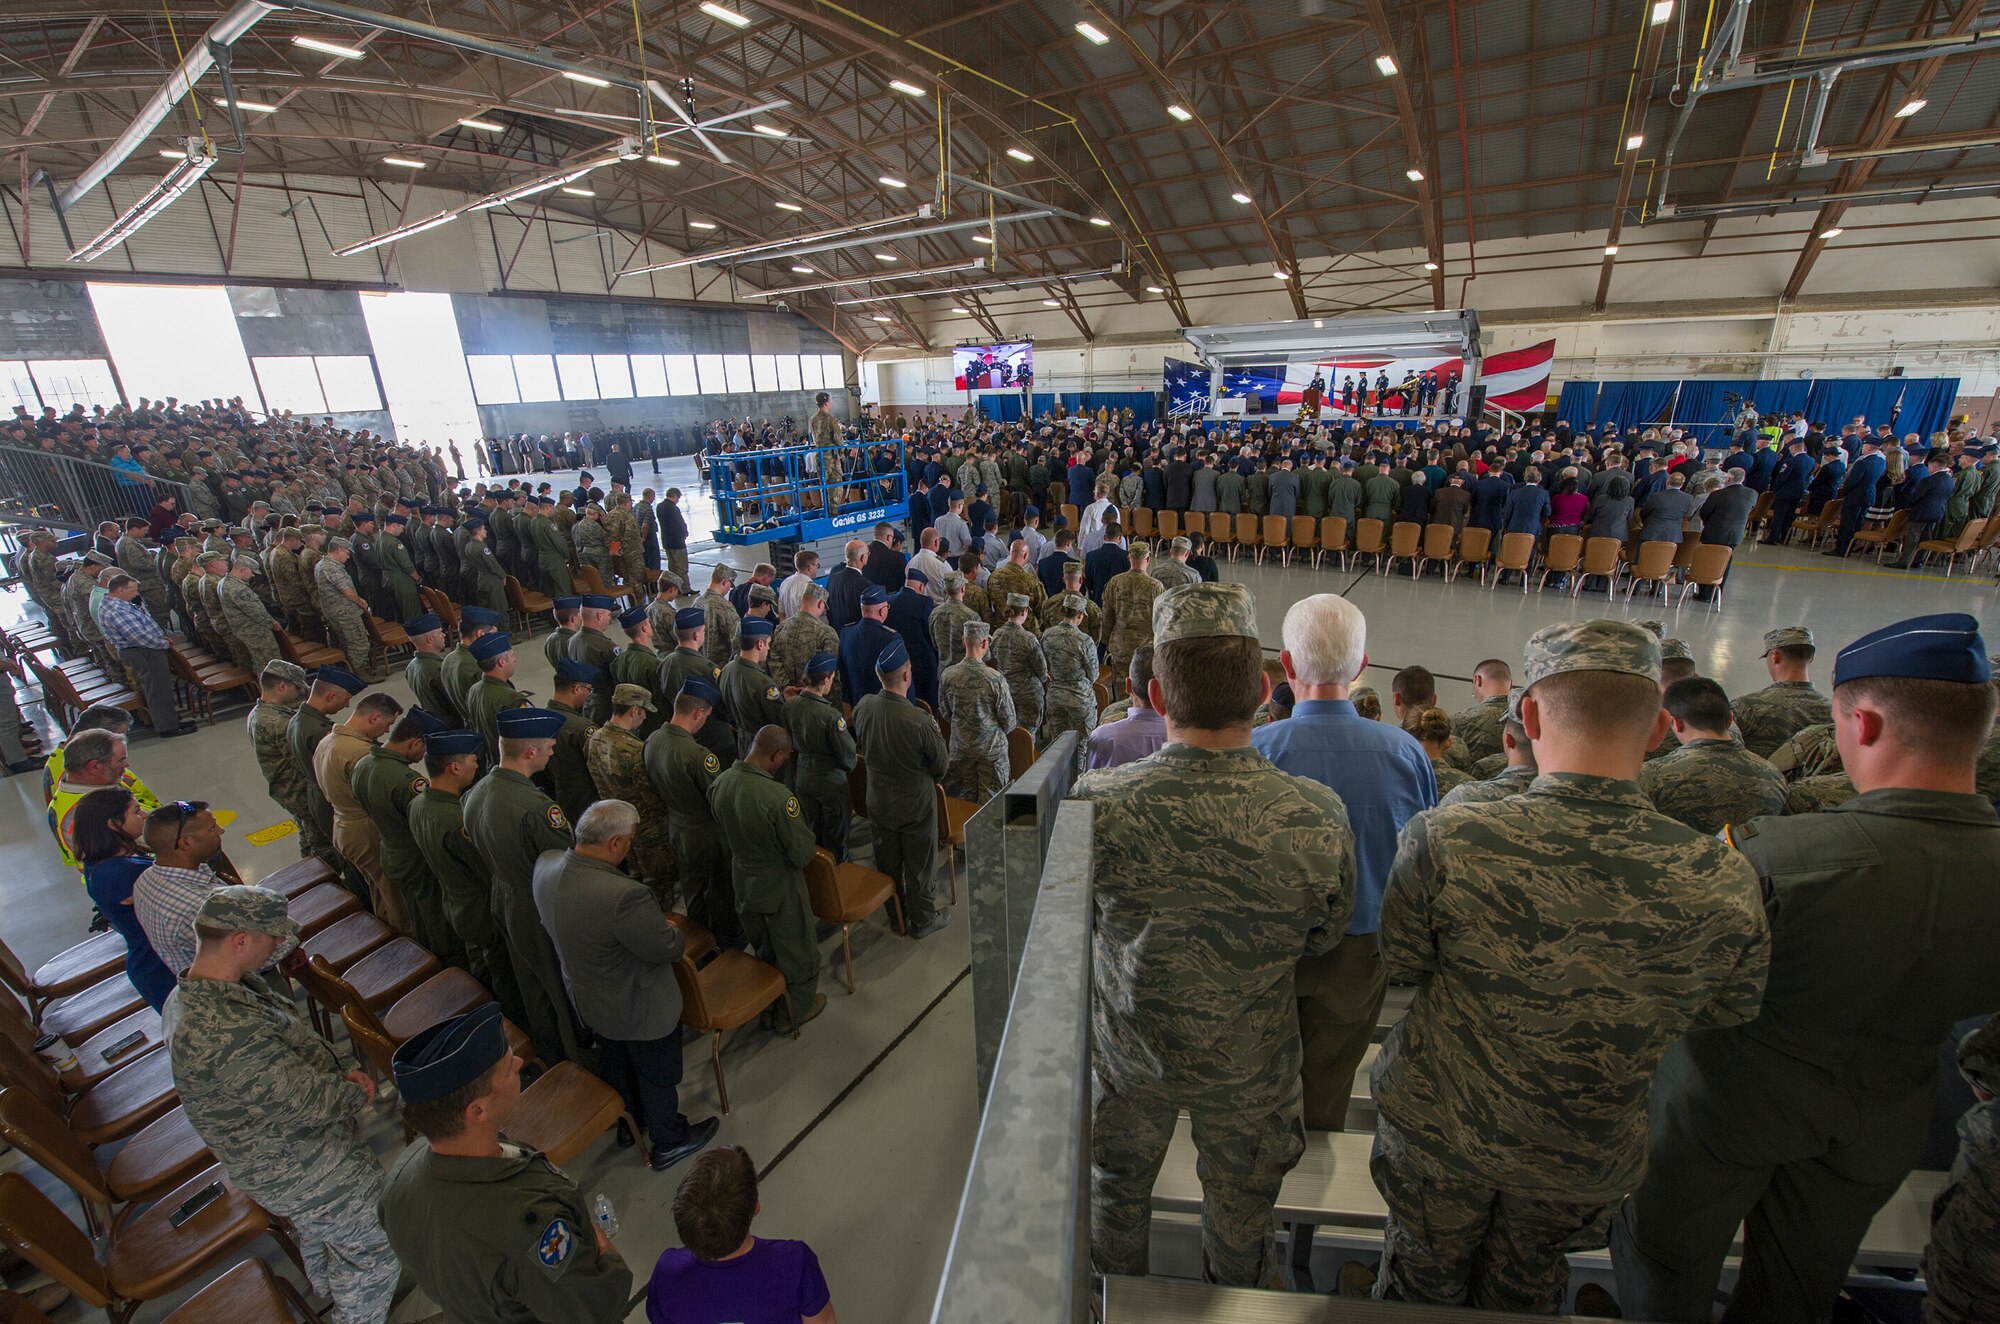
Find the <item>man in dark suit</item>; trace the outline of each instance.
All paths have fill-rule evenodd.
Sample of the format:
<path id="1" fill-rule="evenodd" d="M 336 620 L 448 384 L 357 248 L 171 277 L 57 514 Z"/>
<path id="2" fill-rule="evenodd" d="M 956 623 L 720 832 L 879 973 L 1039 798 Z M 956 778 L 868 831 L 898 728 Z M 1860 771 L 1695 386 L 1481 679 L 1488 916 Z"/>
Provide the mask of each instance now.
<path id="1" fill-rule="evenodd" d="M 1500 528 L 1504 509 L 1513 484 L 1499 469 L 1490 469 L 1486 474 L 1477 479 L 1472 488 L 1470 521 L 1472 525 L 1497 533 Z"/>
<path id="2" fill-rule="evenodd" d="M 1739 546 L 1746 532 L 1748 518 L 1757 501 L 1757 494 L 1748 487 L 1744 471 L 1733 469 L 1727 471 L 1724 485 L 1711 491 L 1698 511 L 1702 524 L 1700 542 L 1708 545 Z"/>
<path id="3" fill-rule="evenodd" d="M 1945 520 L 1954 483 L 1948 461 L 1939 451 L 1913 467 L 1911 481 L 1906 484 L 1907 496 L 1904 507 L 1910 512 L 1905 531 L 1903 559 L 1897 564 L 1904 569 L 1914 568 L 1920 543 L 1934 536 L 1937 527 Z"/>
<path id="4" fill-rule="evenodd" d="M 1787 541 L 1789 530 L 1812 477 L 1813 465 L 1803 438 L 1794 437 L 1787 441 L 1784 455 L 1774 473 L 1769 490 L 1772 497 L 1771 518 L 1763 542 L 1768 545 L 1780 545 Z"/>
<path id="5" fill-rule="evenodd" d="M 1084 558 L 1086 588 L 1093 602 L 1101 604 L 1104 587 L 1115 577 L 1131 568 L 1123 536 L 1110 536 L 1113 530 L 1107 527 L 1107 539 Z"/>
<path id="6" fill-rule="evenodd" d="M 1431 499 L 1429 518 L 1432 523 L 1452 525 L 1455 535 L 1463 531 L 1470 513 L 1472 497 L 1465 487 L 1466 472 L 1455 472 L 1450 475 L 1445 484 Z"/>
<path id="7" fill-rule="evenodd" d="M 869 583 L 879 586 L 892 594 L 902 587 L 908 558 L 896 547 L 901 538 L 893 526 L 885 522 L 875 525 L 874 539 L 870 546 L 862 573 Z"/>
<path id="8" fill-rule="evenodd" d="M 1673 471 L 1666 475 L 1666 485 L 1647 497 L 1641 507 L 1642 526 L 1639 535 L 1639 542 L 1663 541 L 1677 544 L 1682 541 L 1684 521 L 1695 512 L 1694 498 L 1685 491 L 1685 475 Z"/>
<path id="9" fill-rule="evenodd" d="M 844 548 L 844 563 L 829 573 L 826 584 L 828 595 L 826 622 L 837 632 L 860 618 L 861 596 L 868 586 L 868 582 L 860 567 L 866 553 L 866 546 L 857 539 L 848 541 Z"/>
<path id="10" fill-rule="evenodd" d="M 1880 453 L 1880 440 L 1872 436 L 1864 436 L 1860 442 L 1859 455 L 1849 467 L 1837 495 L 1842 502 L 1835 545 L 1826 555 L 1844 557 L 1855 533 L 1860 527 L 1874 501 L 1876 490 L 1886 471 L 1886 460 Z"/>
<path id="11" fill-rule="evenodd" d="M 1509 493 L 1501 514 L 1501 534 L 1526 533 L 1539 537 L 1550 510 L 1550 500 L 1547 490 L 1540 485 L 1540 470 L 1531 466 L 1523 471 L 1523 484 Z"/>
<path id="12" fill-rule="evenodd" d="M 930 633 L 930 616 L 935 604 L 929 593 L 929 577 L 923 570 L 911 569 L 906 572 L 906 582 L 899 592 L 891 595 L 885 624 L 903 638 L 910 655 L 912 671 L 911 696 L 927 703 L 935 710 L 938 704 L 938 655 Z"/>
<path id="13" fill-rule="evenodd" d="M 598 1073 L 619 1092 L 628 1112 L 648 1134 L 648 1166 L 661 1171 L 702 1149 L 715 1135 L 720 1123 L 713 1117 L 692 1123 L 680 1110 L 677 1093 L 682 1074 L 681 1026 L 682 1000 L 674 970 L 685 949 L 682 931 L 666 922 L 654 893 L 619 869 L 635 838 L 639 811 L 627 801 L 599 800 L 575 823 L 575 843 L 568 850 L 545 852 L 533 868 L 532 891 L 536 910 L 558 956 L 564 980 L 578 1016 L 597 1036 Z M 630 1144 L 635 1139 L 620 1122 L 619 1143 Z"/>

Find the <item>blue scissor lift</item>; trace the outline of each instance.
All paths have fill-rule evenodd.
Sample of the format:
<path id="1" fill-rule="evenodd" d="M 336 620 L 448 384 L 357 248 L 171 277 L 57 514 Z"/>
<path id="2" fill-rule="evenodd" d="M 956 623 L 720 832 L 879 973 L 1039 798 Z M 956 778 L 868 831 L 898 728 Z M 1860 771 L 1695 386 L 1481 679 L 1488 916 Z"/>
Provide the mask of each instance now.
<path id="1" fill-rule="evenodd" d="M 909 512 L 902 441 L 886 440 L 864 444 L 802 445 L 755 452 L 721 454 L 708 456 L 708 471 L 718 516 L 716 543 L 739 546 L 768 543 L 799 545 L 837 537 L 885 521 L 898 522 Z M 894 446 L 894 470 L 879 473 L 862 469 L 885 446 Z M 828 480 L 835 459 L 843 474 L 838 482 Z"/>

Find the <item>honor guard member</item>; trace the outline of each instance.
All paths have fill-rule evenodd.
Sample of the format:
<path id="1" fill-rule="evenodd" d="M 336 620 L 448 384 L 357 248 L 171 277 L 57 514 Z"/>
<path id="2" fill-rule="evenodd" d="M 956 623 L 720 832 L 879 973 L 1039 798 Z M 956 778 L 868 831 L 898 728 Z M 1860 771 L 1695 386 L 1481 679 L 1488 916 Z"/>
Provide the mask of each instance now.
<path id="1" fill-rule="evenodd" d="M 470 725 L 470 694 L 479 684 L 482 671 L 471 651 L 472 645 L 499 629 L 504 619 L 501 615 L 481 607 L 468 605 L 460 610 L 460 641 L 442 657 L 441 664 L 442 682 L 453 711 L 463 725 Z"/>
<path id="2" fill-rule="evenodd" d="M 491 1003 L 423 1031 L 396 1049 L 392 1067 L 403 1119 L 419 1136 L 392 1165 L 379 1205 L 380 1224 L 397 1256 L 432 1300 L 448 1303 L 447 1318 L 471 1324 L 534 1320 L 547 1324 L 614 1324 L 625 1317 L 633 1292 L 633 1274 L 594 1220 L 583 1190 L 536 1149 L 502 1137 L 519 1101 L 521 1061 L 509 1051 L 501 1007 Z"/>
<path id="3" fill-rule="evenodd" d="M 1251 595 L 1239 584 L 1198 584 L 1159 594 L 1152 623 L 1157 643 L 1149 702 L 1166 713 L 1168 743 L 1148 760 L 1085 774 L 1073 794 L 1095 805 L 1094 859 L 1097 882 L 1093 1000 L 1092 1260 L 1099 1273 L 1146 1273 L 1151 1190 L 1181 1110 L 1190 1113 L 1204 1187 L 1202 1234 L 1205 1278 L 1226 1285 L 1275 1287 L 1278 1270 L 1271 1215 L 1281 1181 L 1303 1152 L 1301 1058 L 1292 973 L 1302 956 L 1331 950 L 1346 929 L 1356 890 L 1353 838 L 1338 796 L 1320 784 L 1276 770 L 1250 745 L 1251 717 L 1269 694 Z"/>
<path id="4" fill-rule="evenodd" d="M 1636 784 L 1644 753 L 1668 724 L 1658 701 L 1659 641 L 1630 622 L 1590 620 L 1546 626 L 1527 642 L 1521 715 L 1541 770 L 1527 792 L 1501 801 L 1424 811 L 1406 823 L 1381 904 L 1380 937 L 1388 979 L 1418 986 L 1408 1015 L 1391 1031 L 1371 1076 L 1380 1116 L 1370 1169 L 1389 1209 L 1377 1296 L 1527 1313 L 1555 1314 L 1568 1292 L 1568 1251 L 1604 1245 L 1614 1213 L 1647 1166 L 1642 1136 L 1649 1089 L 1662 1054 L 1692 1026 L 1742 1023 L 1757 1015 L 1771 943 L 1752 872 L 1720 842 L 1653 811 Z"/>
<path id="5" fill-rule="evenodd" d="M 1011 694 L 1015 723 L 1032 734 L 1041 727 L 1044 705 L 1044 690 L 1048 677 L 1047 661 L 1040 643 L 1027 627 L 1030 604 L 1026 596 L 1016 593 L 1006 596 L 1002 623 L 993 632 L 987 655 L 988 664 L 1005 680 Z"/>
<path id="6" fill-rule="evenodd" d="M 427 783 L 408 807 L 409 828 L 426 865 L 436 881 L 446 919 L 464 949 L 466 970 L 491 992 L 511 1020 L 525 1026 L 526 1014 L 496 912 L 494 878 L 474 846 L 465 827 L 461 797 L 477 778 L 484 741 L 477 731 L 458 729 L 435 733 L 425 739 L 424 768 Z"/>
<path id="7" fill-rule="evenodd" d="M 572 658 L 564 658 L 556 669 L 550 709 L 564 715 L 564 726 L 559 733 L 545 779 L 552 796 L 574 824 L 597 796 L 587 758 L 588 741 L 596 726 L 585 715 L 584 708 L 601 676 L 594 667 Z"/>
<path id="8" fill-rule="evenodd" d="M 539 919 L 532 892 L 533 867 L 544 850 L 567 850 L 573 841 L 571 823 L 561 807 L 535 786 L 532 778 L 547 766 L 565 719 L 561 713 L 524 706 L 498 714 L 499 763 L 462 798 L 466 829 L 493 877 L 493 898 L 527 1016 L 524 1026 L 544 1063 L 569 1060 L 589 1068 L 590 1058 L 564 985 L 556 953 Z"/>
<path id="9" fill-rule="evenodd" d="M 1976 787 L 1975 760 L 1995 712 L 1990 666 L 1975 617 L 1953 613 L 1910 618 L 1864 636 L 1839 652 L 1834 665 L 1832 715 L 1843 766 L 1858 794 L 1827 812 L 1732 825 L 1724 834 L 1759 880 L 1772 931 L 1772 958 L 1760 1013 L 1745 1025 L 1696 1031 L 1672 1047 L 1651 1084 L 1650 1168 L 1619 1216 L 1611 1244 L 1620 1297 L 1627 1316 L 1671 1322 L 1709 1319 L 1720 1273 L 1739 1224 L 1743 1227 L 1742 1264 L 1724 1320 L 1829 1320 L 1863 1235 L 1918 1161 L 1930 1128 L 1942 1043 L 1954 1024 L 2000 1005 L 2000 819 Z"/>
<path id="10" fill-rule="evenodd" d="M 284 986 L 264 973 L 298 948 L 300 932 L 281 895 L 261 888 L 229 885 L 212 891 L 192 918 L 197 954 L 163 1009 L 162 1024 L 176 1090 L 190 1126 L 212 1152 L 233 1186 L 290 1226 L 314 1294 L 333 1297 L 333 1324 L 380 1324 L 388 1318 L 399 1278 L 399 1263 L 375 1216 L 384 1175 L 362 1131 L 375 1099 L 375 1083 L 365 1072 L 352 1069 L 314 1029 Z"/>
<path id="11" fill-rule="evenodd" d="M 442 669 L 444 649 L 444 628 L 442 620 L 437 614 L 428 612 L 405 621 L 403 627 L 410 641 L 412 654 L 405 670 L 405 679 L 412 691 L 417 706 L 435 715 L 456 721 L 457 709 L 445 687 Z"/>
<path id="12" fill-rule="evenodd" d="M 797 797 L 778 777 L 791 751 L 790 738 L 781 726 L 759 728 L 743 758 L 717 776 L 710 793 L 716 820 L 730 841 L 734 891 L 745 938 L 754 955 L 776 967 L 785 978 L 790 1027 L 794 1032 L 825 1010 L 826 996 L 817 990 L 820 960 L 816 927 L 803 872 L 817 848 Z"/>
<path id="13" fill-rule="evenodd" d="M 1016 725 L 1016 711 L 1007 680 L 986 662 L 994 636 L 984 622 L 974 621 L 963 628 L 964 659 L 947 670 L 940 682 L 939 715 L 950 729 L 943 782 L 947 794 L 979 806 L 1007 785 L 1009 765 L 1006 734 Z"/>
<path id="14" fill-rule="evenodd" d="M 321 835 L 311 804 L 312 789 L 308 773 L 292 757 L 288 736 L 290 725 L 305 696 L 309 685 L 305 671 L 295 664 L 280 660 L 267 664 L 260 678 L 260 697 L 249 713 L 247 724 L 253 750 L 272 799 L 282 807 L 299 829 L 301 858 L 319 858 L 337 873 L 341 864 L 328 836 Z"/>
<path id="15" fill-rule="evenodd" d="M 381 867 L 408 914 L 415 939 L 447 965 L 464 967 L 466 955 L 446 917 L 435 876 L 428 870 L 409 825 L 408 808 L 428 782 L 419 766 L 428 736 L 448 729 L 449 721 L 417 706 L 405 711 L 383 740 L 358 759 L 348 774 L 354 796 L 373 823 L 379 837 Z"/>
<path id="16" fill-rule="evenodd" d="M 1057 601 L 1061 619 L 1043 630 L 1040 641 L 1048 669 L 1048 684 L 1040 744 L 1046 748 L 1065 730 L 1077 735 L 1076 770 L 1080 775 L 1087 761 L 1089 735 L 1097 722 L 1096 680 L 1100 670 L 1097 648 L 1082 627 L 1087 600 L 1080 594 L 1064 594 Z"/>
<path id="17" fill-rule="evenodd" d="M 949 906 L 940 906 L 935 875 L 938 855 L 937 788 L 948 767 L 947 749 L 935 721 L 909 700 L 911 672 L 907 650 L 899 637 L 891 634 L 887 645 L 870 664 L 878 689 L 855 706 L 853 723 L 859 753 L 867 767 L 866 813 L 872 827 L 875 867 L 895 880 L 908 935 L 918 939 L 945 928 L 949 922 Z"/>
<path id="18" fill-rule="evenodd" d="M 676 873 L 669 827 L 669 809 L 646 770 L 644 755 L 645 742 L 639 733 L 657 708 L 651 691 L 643 686 L 623 682 L 614 688 L 612 717 L 589 734 L 586 751 L 589 774 L 600 799 L 626 801 L 639 810 L 630 859 L 632 868 L 663 906 L 671 901 Z"/>
<path id="19" fill-rule="evenodd" d="M 699 679 L 717 695 L 706 719 L 693 728 L 701 745 L 717 756 L 718 770 L 734 761 L 737 754 L 736 734 L 720 697 L 721 667 L 709 659 L 704 648 L 707 614 L 702 607 L 691 606 L 678 610 L 674 620 L 677 649 L 665 660 L 660 689 L 676 697 L 685 692 L 688 679 Z"/>
<path id="20" fill-rule="evenodd" d="M 739 742 L 739 756 L 747 752 L 751 738 L 765 725 L 782 725 L 784 702 L 781 691 L 764 667 L 776 627 L 767 619 L 752 618 L 742 621 L 738 635 L 738 654 L 723 669 L 720 682 L 725 704 L 736 726 Z"/>
<path id="21" fill-rule="evenodd" d="M 544 653 L 552 669 L 561 658 L 568 656 L 568 645 L 578 632 L 578 616 L 583 604 L 582 596 L 572 595 L 555 598 L 552 603 L 552 614 L 556 627 L 544 640 Z"/>
<path id="22" fill-rule="evenodd" d="M 319 744 L 333 729 L 332 719 L 365 690 L 367 684 L 351 672 L 335 666 L 324 666 L 313 674 L 309 691 L 292 715 L 286 730 L 286 748 L 306 787 L 315 854 L 319 854 L 341 874 L 344 885 L 361 897 L 367 895 L 365 883 L 333 846 L 333 809 L 320 786 L 313 758 Z M 307 830 L 301 822 L 302 834 Z"/>
<path id="23" fill-rule="evenodd" d="M 609 716 L 613 683 L 611 676 L 616 646 L 605 632 L 618 602 L 608 595 L 586 594 L 581 597 L 578 634 L 568 643 L 568 656 L 595 669 L 592 691 L 584 711 L 593 725 L 600 724 Z"/>
<path id="24" fill-rule="evenodd" d="M 618 650 L 610 668 L 615 689 L 617 685 L 635 685 L 656 697 L 660 694 L 661 659 L 653 647 L 653 628 L 647 607 L 635 604 L 619 614 L 618 620 L 628 639 L 628 644 Z M 644 722 L 638 730 L 640 740 L 647 738 L 664 722 L 664 716 L 659 710 L 661 705 L 656 702 L 644 712 Z"/>
<path id="25" fill-rule="evenodd" d="M 1775 628 L 1763 636 L 1765 664 L 1773 684 L 1735 699 L 1732 709 L 1745 746 L 1751 753 L 1767 758 L 1802 728 L 1831 721 L 1829 700 L 1808 680 L 1808 669 L 1816 654 L 1811 629 L 1801 626 Z"/>
<path id="26" fill-rule="evenodd" d="M 840 862 L 846 861 L 851 809 L 849 776 L 856 765 L 857 742 L 832 694 L 839 658 L 830 651 L 814 654 L 805 664 L 799 692 L 784 704 L 783 719 L 794 746 L 794 786 L 816 841 Z"/>
<path id="27" fill-rule="evenodd" d="M 1671 756 L 1645 762 L 1640 775 L 1641 789 L 1658 810 L 1697 831 L 1712 835 L 1732 823 L 1745 823 L 1760 815 L 1785 813 L 1786 788 L 1783 776 L 1764 759 L 1750 752 L 1729 737 L 1730 705 L 1723 687 L 1708 678 L 1691 677 L 1670 685 L 1661 699 L 1681 746 Z"/>
<path id="28" fill-rule="evenodd" d="M 498 737 L 497 718 L 500 713 L 528 705 L 529 696 L 518 691 L 511 682 L 518 662 L 509 635 L 495 630 L 475 639 L 468 651 L 480 672 L 479 681 L 465 694 L 464 713 L 468 723 L 486 739 L 488 756 L 497 762 Z"/>
<path id="29" fill-rule="evenodd" d="M 717 669 L 724 666 L 735 656 L 737 631 L 741 621 L 740 615 L 728 599 L 727 594 L 734 584 L 737 573 L 733 567 L 719 563 L 712 569 L 710 585 L 695 600 L 694 605 L 703 611 L 706 628 L 702 649 Z"/>
<path id="30" fill-rule="evenodd" d="M 671 720 L 644 743 L 644 760 L 647 773 L 667 806 L 669 832 L 686 913 L 712 930 L 720 947 L 741 949 L 743 941 L 734 898 L 727 844 L 717 823 L 710 800 L 710 789 L 724 767 L 719 757 L 698 738 L 721 704 L 721 693 L 703 677 L 690 674 L 677 693 Z"/>

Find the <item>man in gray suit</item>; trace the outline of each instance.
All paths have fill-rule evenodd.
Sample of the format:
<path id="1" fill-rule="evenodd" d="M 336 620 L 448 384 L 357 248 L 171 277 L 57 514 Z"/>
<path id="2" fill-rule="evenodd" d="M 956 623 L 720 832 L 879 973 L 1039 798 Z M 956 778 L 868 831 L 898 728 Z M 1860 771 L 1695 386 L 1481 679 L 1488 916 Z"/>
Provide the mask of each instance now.
<path id="1" fill-rule="evenodd" d="M 680 1110 L 677 1093 L 683 1069 L 680 1029 L 682 1002 L 673 967 L 686 950 L 682 930 L 667 923 L 652 892 L 619 869 L 632 846 L 639 816 L 636 806 L 622 800 L 601 800 L 592 805 L 575 825 L 575 845 L 568 850 L 543 852 L 536 864 L 532 886 L 536 908 L 558 954 L 565 982 L 579 1019 L 596 1034 L 600 1075 L 617 1090 L 651 1142 L 647 1165 L 661 1171 L 701 1150 L 715 1136 L 720 1124 L 714 1117 L 691 1123 Z M 622 1120 L 618 1139 L 621 1147 L 635 1142 Z"/>
<path id="2" fill-rule="evenodd" d="M 1666 486 L 1648 497 L 1642 509 L 1642 526 L 1639 537 L 1641 544 L 1651 541 L 1681 542 L 1683 538 L 1683 522 L 1693 514 L 1696 502 L 1684 489 L 1684 476 L 1677 472 L 1669 475 Z"/>

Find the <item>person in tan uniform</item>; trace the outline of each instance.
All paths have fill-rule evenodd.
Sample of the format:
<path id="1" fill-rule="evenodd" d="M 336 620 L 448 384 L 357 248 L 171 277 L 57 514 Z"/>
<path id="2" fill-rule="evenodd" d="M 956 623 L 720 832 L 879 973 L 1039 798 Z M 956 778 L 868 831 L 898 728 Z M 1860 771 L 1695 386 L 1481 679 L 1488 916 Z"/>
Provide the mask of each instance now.
<path id="1" fill-rule="evenodd" d="M 334 727 L 316 746 L 313 761 L 314 776 L 333 811 L 333 840 L 336 850 L 363 876 L 375 916 L 401 934 L 413 931 L 411 917 L 383 868 L 379 830 L 350 787 L 350 770 L 394 724 L 403 710 L 399 701 L 386 693 L 374 693 L 359 699 L 349 720 Z"/>

